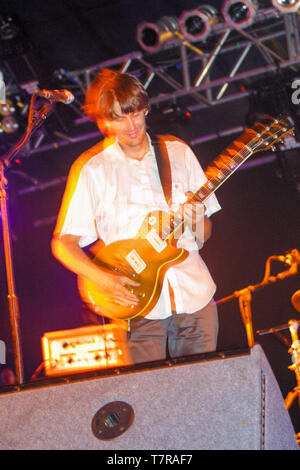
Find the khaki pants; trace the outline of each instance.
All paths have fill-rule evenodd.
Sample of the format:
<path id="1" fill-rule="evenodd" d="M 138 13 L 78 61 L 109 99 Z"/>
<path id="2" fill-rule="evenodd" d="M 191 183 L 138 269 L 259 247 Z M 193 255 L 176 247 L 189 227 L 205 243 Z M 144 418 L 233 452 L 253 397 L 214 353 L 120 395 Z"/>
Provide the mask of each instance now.
<path id="1" fill-rule="evenodd" d="M 214 302 L 210 302 L 207 306 L 200 310 L 191 314 L 180 314 L 174 313 L 166 319 L 162 320 L 150 320 L 142 318 L 137 321 L 132 321 L 130 325 L 130 330 L 125 337 L 124 348 L 127 350 L 133 364 L 148 362 L 167 359 L 169 357 L 174 358 L 214 351 L 216 350 L 218 330 L 218 318 L 216 306 Z"/>

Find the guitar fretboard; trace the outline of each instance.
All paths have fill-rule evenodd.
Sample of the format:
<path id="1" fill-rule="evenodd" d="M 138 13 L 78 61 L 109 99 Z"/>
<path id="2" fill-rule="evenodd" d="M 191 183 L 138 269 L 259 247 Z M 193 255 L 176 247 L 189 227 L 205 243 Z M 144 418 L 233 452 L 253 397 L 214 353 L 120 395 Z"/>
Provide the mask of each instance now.
<path id="1" fill-rule="evenodd" d="M 224 183 L 238 167 L 244 163 L 244 161 L 252 155 L 253 151 L 249 148 L 245 146 L 243 148 L 243 155 L 239 154 L 236 146 L 239 141 L 236 141 L 222 153 L 217 158 L 207 169 L 205 173 L 208 178 L 207 182 L 196 192 L 202 203 Z M 184 223 L 182 211 L 182 207 L 179 211 L 172 213 L 170 220 L 170 232 L 168 236 L 172 235 L 179 230 L 183 231 L 184 227 Z M 231 152 L 235 152 L 235 156 L 231 157 L 227 154 Z M 186 203 L 189 203 L 188 199 Z"/>
<path id="2" fill-rule="evenodd" d="M 208 167 L 205 172 L 208 181 L 196 192 L 202 203 L 224 183 L 251 155 L 259 151 L 265 150 L 269 148 L 284 136 L 293 131 L 293 129 L 288 122 L 275 120 L 272 118 L 266 118 L 263 123 L 257 122 L 253 128 L 249 128 L 236 140 L 229 145 Z M 182 211 L 182 207 L 177 211 L 172 213 L 170 217 L 169 226 L 170 230 L 168 234 L 164 233 L 165 240 L 170 237 L 179 230 L 183 231 L 184 223 Z M 189 198 L 186 202 L 188 204 Z"/>
<path id="3" fill-rule="evenodd" d="M 232 173 L 238 169 L 244 162 L 247 159 L 253 154 L 253 151 L 249 149 L 244 149 L 243 156 L 237 154 L 231 158 L 226 155 L 226 153 L 220 155 L 216 161 L 208 167 L 205 173 L 208 178 L 208 180 L 196 193 L 200 198 L 203 203 L 213 192 L 214 192 L 230 177 Z"/>

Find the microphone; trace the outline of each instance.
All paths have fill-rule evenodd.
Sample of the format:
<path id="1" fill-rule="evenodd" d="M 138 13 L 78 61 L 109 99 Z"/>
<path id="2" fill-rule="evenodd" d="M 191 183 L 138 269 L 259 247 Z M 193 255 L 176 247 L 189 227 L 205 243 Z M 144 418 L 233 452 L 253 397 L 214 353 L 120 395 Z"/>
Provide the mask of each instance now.
<path id="1" fill-rule="evenodd" d="M 74 101 L 74 96 L 70 91 L 66 89 L 60 90 L 48 90 L 44 89 L 36 92 L 36 95 L 44 98 L 49 100 L 61 102 L 65 104 L 69 104 Z"/>
<path id="2" fill-rule="evenodd" d="M 298 250 L 296 249 L 294 249 L 284 255 L 283 257 L 285 263 L 290 265 L 295 264 L 299 264 L 300 266 L 300 254 Z"/>
<path id="3" fill-rule="evenodd" d="M 300 254 L 297 249 L 295 249 L 289 252 L 284 255 L 274 256 L 272 258 L 285 263 L 286 264 L 290 266 L 293 264 L 300 264 Z"/>
<path id="4" fill-rule="evenodd" d="M 281 280 L 287 277 L 292 275 L 297 274 L 298 269 L 298 265 L 300 265 L 300 254 L 298 250 L 294 249 L 284 255 L 274 256 L 272 256 L 268 259 L 273 260 L 277 260 L 284 263 L 290 268 L 281 273 L 277 274 L 276 278 L 277 278 Z"/>

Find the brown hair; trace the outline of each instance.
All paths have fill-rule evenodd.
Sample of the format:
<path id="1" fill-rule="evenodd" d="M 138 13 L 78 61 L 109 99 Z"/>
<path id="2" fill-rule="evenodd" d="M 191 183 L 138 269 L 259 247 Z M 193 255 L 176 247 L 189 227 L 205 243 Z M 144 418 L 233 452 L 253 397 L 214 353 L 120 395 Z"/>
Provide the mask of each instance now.
<path id="1" fill-rule="evenodd" d="M 148 96 L 140 81 L 133 75 L 107 69 L 102 69 L 93 81 L 86 93 L 84 110 L 85 114 L 93 120 L 100 119 L 117 119 L 125 114 L 137 111 L 144 109 L 148 110 Z"/>

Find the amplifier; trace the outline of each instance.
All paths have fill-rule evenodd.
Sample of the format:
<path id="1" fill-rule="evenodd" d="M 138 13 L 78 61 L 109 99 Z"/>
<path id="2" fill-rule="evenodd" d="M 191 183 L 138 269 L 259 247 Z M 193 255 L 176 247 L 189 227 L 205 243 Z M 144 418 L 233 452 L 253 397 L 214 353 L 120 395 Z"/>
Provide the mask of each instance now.
<path id="1" fill-rule="evenodd" d="M 45 375 L 50 376 L 55 376 L 92 370 L 97 369 L 102 369 L 121 366 L 126 363 L 125 354 L 121 337 L 124 332 L 113 324 L 106 324 L 104 325 L 89 326 L 74 329 L 50 332 L 44 334 L 41 340 L 44 365 Z"/>

